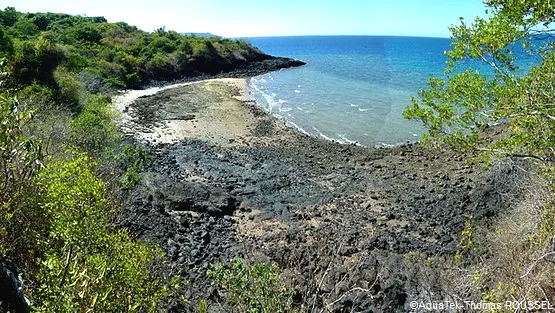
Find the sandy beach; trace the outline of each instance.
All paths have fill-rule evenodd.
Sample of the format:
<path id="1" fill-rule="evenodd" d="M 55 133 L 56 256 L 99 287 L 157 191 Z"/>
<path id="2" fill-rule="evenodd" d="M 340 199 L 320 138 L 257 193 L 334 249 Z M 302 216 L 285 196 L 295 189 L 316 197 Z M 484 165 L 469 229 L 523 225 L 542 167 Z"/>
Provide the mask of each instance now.
<path id="1" fill-rule="evenodd" d="M 113 107 L 119 113 L 118 124 L 125 133 L 131 134 L 141 142 L 151 145 L 180 142 L 185 139 L 199 139 L 225 146 L 249 145 L 258 143 L 260 136 L 253 136 L 254 133 L 268 129 L 281 128 L 284 134 L 290 132 L 282 123 L 270 117 L 261 119 L 262 114 L 249 96 L 247 88 L 248 80 L 243 78 L 222 78 L 150 88 L 145 90 L 125 91 L 113 98 Z M 169 100 L 177 103 L 169 105 L 159 105 Z M 272 141 L 266 138 L 266 142 Z"/>

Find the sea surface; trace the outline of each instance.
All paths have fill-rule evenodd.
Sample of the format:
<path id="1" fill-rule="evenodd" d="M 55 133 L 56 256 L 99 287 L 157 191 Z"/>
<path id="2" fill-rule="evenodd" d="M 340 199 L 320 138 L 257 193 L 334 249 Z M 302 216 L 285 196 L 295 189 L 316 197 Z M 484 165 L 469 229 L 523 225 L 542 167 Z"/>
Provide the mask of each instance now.
<path id="1" fill-rule="evenodd" d="M 307 37 L 270 37 L 248 38 L 247 40 L 263 51 L 272 55 L 290 57 L 305 61 L 307 65 L 297 68 L 287 69 L 252 78 L 249 86 L 251 94 L 260 106 L 285 122 L 303 132 L 329 140 L 334 140 L 344 143 L 356 143 L 369 146 L 380 145 L 392 145 L 416 141 L 424 131 L 418 122 L 404 119 L 401 114 L 411 102 L 411 97 L 416 96 L 419 90 L 425 88 L 429 75 L 442 75 L 446 59 L 443 52 L 449 49 L 449 39 L 436 38 L 359 36 L 311 36 Z"/>
<path id="2" fill-rule="evenodd" d="M 366 146 L 385 145 L 395 145 L 418 140 L 424 131 L 419 122 L 404 119 L 401 114 L 411 103 L 411 97 L 417 97 L 418 91 L 425 88 L 430 75 L 442 75 L 445 68 L 446 58 L 443 53 L 450 48 L 450 40 L 445 38 L 401 37 L 378 36 L 303 36 L 299 37 L 269 37 L 247 38 L 248 41 L 263 51 L 272 55 L 296 58 L 305 61 L 307 65 L 297 68 L 287 69 L 252 78 L 249 87 L 252 96 L 261 107 L 292 126 L 307 134 L 344 143 L 355 143 Z"/>

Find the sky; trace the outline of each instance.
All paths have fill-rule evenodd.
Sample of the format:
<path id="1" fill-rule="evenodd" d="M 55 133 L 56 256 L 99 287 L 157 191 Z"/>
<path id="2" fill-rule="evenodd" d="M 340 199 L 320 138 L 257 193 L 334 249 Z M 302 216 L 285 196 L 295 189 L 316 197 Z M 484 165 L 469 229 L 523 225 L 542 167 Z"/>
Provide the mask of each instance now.
<path id="1" fill-rule="evenodd" d="M 76 14 L 90 16 L 103 16 L 110 22 L 123 21 L 149 32 L 163 26 L 168 30 L 174 30 L 178 32 L 207 32 L 226 37 L 285 36 L 314 35 L 373 35 L 449 37 L 448 26 L 458 23 L 458 18 L 473 19 L 476 15 L 484 16 L 484 8 L 482 0 L 319 0 L 231 0 L 133 0 L 129 1 L 107 0 L 86 1 L 82 0 L 1 0 L 0 8 L 11 6 L 22 12 L 50 12 Z"/>

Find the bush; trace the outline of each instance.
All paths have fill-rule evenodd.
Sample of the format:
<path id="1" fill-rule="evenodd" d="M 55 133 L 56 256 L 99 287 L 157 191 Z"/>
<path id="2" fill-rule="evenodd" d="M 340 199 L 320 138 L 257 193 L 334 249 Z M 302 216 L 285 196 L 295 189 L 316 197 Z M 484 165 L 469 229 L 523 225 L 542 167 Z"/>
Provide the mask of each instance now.
<path id="1" fill-rule="evenodd" d="M 146 70 L 153 76 L 159 78 L 168 78 L 172 77 L 175 73 L 174 68 L 168 56 L 162 53 L 157 53 L 146 65 Z"/>
<path id="2" fill-rule="evenodd" d="M 112 121 L 113 114 L 110 108 L 109 104 L 111 100 L 108 97 L 89 95 L 84 106 L 79 114 L 73 120 L 70 124 L 71 136 L 71 142 L 81 149 L 95 156 L 100 156 L 105 152 L 113 148 L 118 142 L 120 138 L 116 125 Z"/>
<path id="3" fill-rule="evenodd" d="M 279 274 L 279 269 L 276 265 L 259 262 L 252 265 L 245 264 L 244 260 L 239 258 L 234 258 L 227 267 L 222 264 L 213 265 L 208 271 L 207 274 L 224 292 L 228 303 L 238 312 L 266 313 L 287 312 L 291 310 L 292 306 L 292 292 L 280 281 Z"/>
<path id="4" fill-rule="evenodd" d="M 40 282 L 40 287 L 29 294 L 38 312 L 161 312 L 164 297 L 168 295 L 169 287 L 165 286 L 164 278 L 151 271 L 150 264 L 162 256 L 161 252 L 131 239 L 125 230 L 118 230 L 110 223 L 117 209 L 108 200 L 104 182 L 94 175 L 94 162 L 84 154 L 76 154 L 72 160 L 53 162 L 40 172 L 36 180 L 39 188 L 38 196 L 42 207 L 47 214 L 46 222 L 51 226 L 45 240 L 48 247 L 40 263 L 36 281 Z"/>
<path id="5" fill-rule="evenodd" d="M 141 180 L 141 176 L 140 173 L 151 160 L 147 152 L 132 145 L 128 144 L 123 147 L 122 151 L 116 156 L 119 167 L 125 170 L 120 180 L 120 182 L 123 186 L 128 188 L 136 186 Z"/>
<path id="6" fill-rule="evenodd" d="M 48 87 L 34 83 L 26 86 L 18 93 L 19 101 L 29 106 L 36 108 L 49 108 L 54 102 L 54 98 L 52 90 Z"/>
<path id="7" fill-rule="evenodd" d="M 139 87 L 141 83 L 141 79 L 139 75 L 135 72 L 136 73 L 127 74 L 125 77 L 125 85 L 130 88 L 134 88 Z"/>
<path id="8" fill-rule="evenodd" d="M 22 266 L 31 264 L 35 253 L 41 244 L 39 240 L 43 227 L 41 222 L 44 216 L 40 210 L 27 210 L 32 199 L 28 196 L 33 194 L 33 186 L 30 179 L 40 167 L 42 158 L 41 143 L 26 135 L 23 126 L 31 120 L 33 112 L 25 108 L 16 100 L 0 94 L 0 254 L 6 254 Z"/>
<path id="9" fill-rule="evenodd" d="M 57 90 L 56 94 L 57 98 L 57 102 L 64 107 L 69 109 L 70 111 L 77 112 L 81 109 L 81 99 L 84 89 L 81 83 L 77 79 L 76 75 L 63 69 L 59 69 L 54 73 L 54 77 L 57 85 Z"/>

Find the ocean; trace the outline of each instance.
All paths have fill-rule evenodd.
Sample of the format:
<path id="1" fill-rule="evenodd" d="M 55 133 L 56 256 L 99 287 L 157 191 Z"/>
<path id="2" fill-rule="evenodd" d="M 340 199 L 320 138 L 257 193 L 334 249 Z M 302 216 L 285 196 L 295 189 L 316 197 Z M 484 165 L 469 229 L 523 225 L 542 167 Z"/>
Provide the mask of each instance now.
<path id="1" fill-rule="evenodd" d="M 270 37 L 248 38 L 248 41 L 263 51 L 272 55 L 289 57 L 304 60 L 308 64 L 298 68 L 286 69 L 252 78 L 249 87 L 251 95 L 261 107 L 302 132 L 315 136 L 344 143 L 355 143 L 366 146 L 385 145 L 395 145 L 418 140 L 424 131 L 419 122 L 404 119 L 401 114 L 411 102 L 411 97 L 417 96 L 418 91 L 426 87 L 426 83 L 430 75 L 441 75 L 445 67 L 444 51 L 449 49 L 449 39 L 441 38 L 357 36 L 307 36 L 305 37 Z"/>

